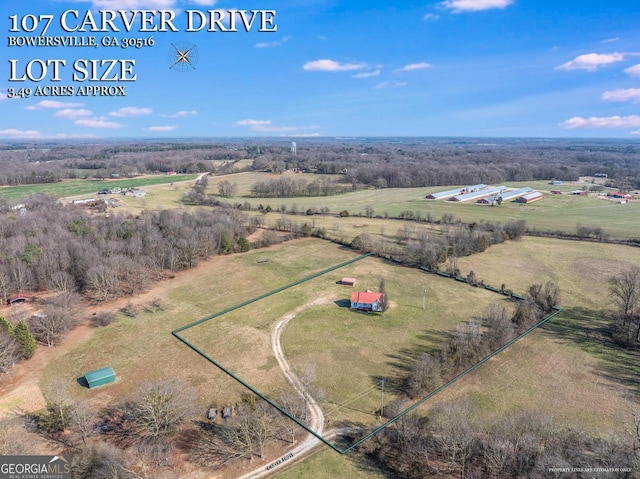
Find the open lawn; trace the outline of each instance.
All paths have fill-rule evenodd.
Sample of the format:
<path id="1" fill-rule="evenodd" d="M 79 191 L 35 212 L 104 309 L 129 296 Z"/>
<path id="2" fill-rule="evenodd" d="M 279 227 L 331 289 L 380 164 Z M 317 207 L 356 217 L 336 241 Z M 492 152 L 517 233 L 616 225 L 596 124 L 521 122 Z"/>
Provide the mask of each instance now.
<path id="1" fill-rule="evenodd" d="M 288 211 L 304 212 L 310 208 L 320 209 L 326 207 L 334 216 L 346 209 L 351 215 L 365 215 L 367 207 L 372 207 L 374 216 L 382 217 L 391 216 L 398 217 L 402 212 L 413 211 L 425 219 L 429 214 L 435 220 L 441 219 L 443 215 L 450 214 L 468 223 L 481 221 L 504 222 L 514 219 L 525 219 L 528 227 L 540 230 L 557 230 L 568 233 L 575 233 L 577 225 L 599 226 L 615 238 L 640 238 L 640 223 L 635 220 L 640 214 L 640 199 L 622 205 L 593 194 L 587 197 L 565 194 L 582 187 L 583 183 L 569 183 L 555 187 L 543 181 L 504 183 L 507 187 L 516 188 L 529 186 L 544 193 L 544 199 L 528 205 L 510 202 L 495 207 L 478 205 L 472 203 L 454 203 L 444 200 L 426 200 L 425 196 L 430 193 L 455 188 L 450 186 L 446 187 L 369 189 L 330 196 L 289 198 L 250 198 L 249 193 L 250 186 L 257 181 L 278 178 L 282 176 L 256 172 L 218 177 L 209 181 L 209 193 L 217 194 L 216 181 L 227 180 L 238 185 L 239 190 L 236 196 L 224 200 L 234 203 L 248 202 L 255 208 L 268 205 L 275 210 L 283 207 Z M 294 179 L 303 178 L 311 181 L 319 175 L 286 173 L 285 175 Z M 557 189 L 566 193 L 561 195 L 551 195 L 551 189 Z"/>
<path id="2" fill-rule="evenodd" d="M 116 187 L 125 188 L 141 188 L 154 185 L 175 183 L 179 182 L 188 181 L 196 179 L 198 175 L 177 175 L 173 176 L 159 175 L 151 175 L 128 179 L 90 180 L 67 180 L 55 183 L 13 186 L 0 187 L 0 198 L 13 199 L 24 198 L 36 193 L 42 193 L 56 197 L 63 198 L 73 197 L 81 195 L 88 195 L 95 196 L 101 189 L 108 189 Z"/>
<path id="3" fill-rule="evenodd" d="M 181 335 L 262 392 L 275 399 L 289 387 L 273 355 L 270 340 L 273 326 L 280 319 L 298 308 L 298 314 L 284 329 L 282 340 L 285 356 L 295 371 L 313 365 L 316 375 L 316 386 L 324 391 L 328 418 L 333 422 L 375 424 L 374 410 L 379 406 L 379 378 L 387 378 L 385 404 L 394 398 L 393 379 L 401 376 L 416 354 L 431 347 L 438 348 L 443 334 L 461 321 L 482 313 L 491 301 L 503 299 L 492 293 L 375 258 L 367 258 L 360 261 L 184 331 Z M 270 249 L 253 251 L 247 254 L 212 259 L 219 266 L 205 275 L 203 266 L 196 269 L 193 283 L 171 290 L 169 281 L 163 312 L 143 312 L 136 318 L 121 318 L 112 326 L 96 331 L 92 339 L 48 366 L 43 382 L 63 376 L 70 386 L 85 372 L 107 365 L 114 367 L 118 376 L 116 385 L 96 391 L 81 390 L 74 386 L 77 393 L 94 397 L 127 395 L 146 380 L 181 376 L 198 388 L 203 402 L 236 402 L 242 389 L 228 382 L 217 370 L 172 337 L 171 330 L 355 256 L 353 252 L 319 240 L 301 240 Z M 337 283 L 342 276 L 355 276 L 359 282 L 356 288 L 376 290 L 383 276 L 393 305 L 385 315 L 352 312 L 347 306 L 352 289 Z M 343 405 L 364 391 L 371 392 L 358 401 Z M 421 302 L 426 288 L 425 310 Z"/>
<path id="4" fill-rule="evenodd" d="M 491 248 L 482 254 L 459 259 L 458 264 L 463 274 L 473 269 L 478 278 L 494 284 L 503 283 L 517 291 L 523 291 L 529 284 L 553 281 L 561 287 L 563 312 L 536 332 L 490 361 L 486 366 L 458 382 L 436 398 L 435 402 L 451 400 L 455 398 L 472 397 L 487 413 L 500 415 L 510 410 L 522 409 L 539 411 L 553 416 L 559 421 L 581 426 L 595 434 L 605 434 L 611 427 L 621 432 L 630 418 L 629 408 L 622 398 L 628 393 L 639 394 L 640 351 L 626 350 L 612 343 L 606 333 L 606 317 L 611 307 L 607 278 L 633 265 L 640 266 L 640 255 L 637 249 L 629 247 L 538 238 L 525 238 L 520 241 L 505 243 Z"/>
<path id="5" fill-rule="evenodd" d="M 459 322 L 482 313 L 492 300 L 505 301 L 501 296 L 445 278 L 402 267 L 378 258 L 368 258 L 183 332 L 183 336 L 262 391 L 275 398 L 288 388 L 270 348 L 271 329 L 277 320 L 296 311 L 296 315 L 284 329 L 282 340 L 285 356 L 293 369 L 315 365 L 315 386 L 324 391 L 323 410 L 330 421 L 328 429 L 344 424 L 377 424 L 373 413 L 380 404 L 379 379 L 386 377 L 385 404 L 394 397 L 394 378 L 400 378 L 417 354 L 440 345 L 445 333 Z M 463 275 L 473 269 L 480 280 L 498 286 L 503 283 L 521 295 L 531 283 L 553 280 L 562 288 L 564 313 L 421 406 L 424 411 L 441 401 L 471 399 L 482 416 L 503 415 L 511 411 L 528 410 L 554 416 L 556 426 L 574 425 L 598 435 L 614 430 L 622 433 L 631 415 L 623 397 L 630 391 L 638 392 L 637 374 L 640 357 L 607 342 L 602 313 L 608 306 L 606 278 L 632 264 L 640 265 L 638 250 L 628 247 L 537 238 L 526 238 L 490 248 L 485 253 L 457 260 Z M 164 311 L 141 313 L 137 318 L 121 318 L 111 326 L 97 330 L 91 338 L 49 364 L 40 384 L 53 380 L 64 381 L 75 394 L 87 396 L 100 407 L 125 398 L 147 379 L 181 377 L 197 388 L 202 404 L 234 404 L 244 389 L 170 335 L 171 330 L 332 265 L 354 257 L 354 252 L 317 239 L 306 239 L 244 254 L 213 258 L 186 275 L 190 280 L 172 287 L 170 279 L 164 285 Z M 343 276 L 355 276 L 359 282 L 355 289 L 376 289 L 383 275 L 393 307 L 383 315 L 356 314 L 344 306 L 353 289 L 336 283 Z M 334 469 L 358 477 L 380 477 L 326 450 L 291 468 L 280 477 L 298 477 L 322 470 L 326 458 Z M 116 384 L 90 391 L 80 388 L 74 381 L 85 372 L 109 365 L 116 369 Z M 421 306 L 424 288 L 427 292 L 424 311 Z M 368 391 L 358 401 L 350 402 L 359 393 Z"/>

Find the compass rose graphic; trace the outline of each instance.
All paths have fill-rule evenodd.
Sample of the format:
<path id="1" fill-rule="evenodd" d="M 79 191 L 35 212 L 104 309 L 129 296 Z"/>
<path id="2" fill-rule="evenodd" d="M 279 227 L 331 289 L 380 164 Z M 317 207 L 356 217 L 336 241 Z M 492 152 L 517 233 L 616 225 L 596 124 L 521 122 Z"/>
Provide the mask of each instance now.
<path id="1" fill-rule="evenodd" d="M 195 44 L 192 44 L 184 42 L 173 44 L 172 42 L 168 55 L 169 64 L 171 69 L 183 72 L 188 71 L 195 70 L 198 60 L 198 52 Z"/>

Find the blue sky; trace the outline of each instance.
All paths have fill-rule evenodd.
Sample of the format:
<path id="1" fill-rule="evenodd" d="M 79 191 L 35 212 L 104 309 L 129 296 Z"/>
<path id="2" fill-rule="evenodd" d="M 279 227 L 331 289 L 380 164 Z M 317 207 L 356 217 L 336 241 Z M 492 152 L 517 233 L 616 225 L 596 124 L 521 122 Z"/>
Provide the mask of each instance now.
<path id="1" fill-rule="evenodd" d="M 249 1 L 238 0 L 27 0 L 2 3 L 3 42 L 0 83 L 0 139 L 206 137 L 434 136 L 640 138 L 640 3 L 636 0 L 496 0 L 392 1 L 271 0 Z M 59 25 L 64 11 L 77 10 L 82 19 L 88 10 L 99 20 L 98 10 L 143 10 L 174 10 L 176 32 L 140 33 L 138 21 L 132 31 L 67 33 Z M 138 49 L 113 47 L 8 47 L 9 36 L 33 36 L 38 33 L 10 32 L 13 14 L 19 23 L 28 15 L 53 15 L 47 36 L 95 36 L 98 43 L 105 37 L 153 39 L 155 45 Z M 275 10 L 276 32 L 257 32 L 257 20 L 250 32 L 187 32 L 187 10 Z M 74 61 L 81 59 L 108 60 L 135 60 L 135 81 L 95 82 L 73 81 Z M 66 60 L 58 82 L 49 81 L 53 67 L 43 81 L 9 81 L 12 73 L 19 79 L 31 60 Z M 87 86 L 125 86 L 126 96 L 76 96 L 78 89 Z M 173 46 L 195 46 L 198 64 L 170 68 L 176 52 Z M 75 88 L 72 96 L 34 96 L 35 90 L 48 84 Z M 7 98 L 10 89 L 31 88 L 30 98 Z M 70 27 L 82 23 L 68 13 Z M 32 77 L 39 75 L 38 64 L 33 64 Z"/>

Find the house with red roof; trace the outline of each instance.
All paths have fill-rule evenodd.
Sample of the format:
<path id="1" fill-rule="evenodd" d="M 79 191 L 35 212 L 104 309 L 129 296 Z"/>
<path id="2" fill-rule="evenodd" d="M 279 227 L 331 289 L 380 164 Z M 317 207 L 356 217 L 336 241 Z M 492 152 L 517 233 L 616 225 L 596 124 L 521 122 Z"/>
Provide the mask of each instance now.
<path id="1" fill-rule="evenodd" d="M 364 292 L 353 292 L 351 296 L 351 309 L 361 310 L 365 311 L 382 312 L 382 305 L 383 293 L 374 293 L 370 291 L 366 291 Z"/>
<path id="2" fill-rule="evenodd" d="M 606 195 L 612 198 L 619 199 L 633 199 L 632 195 L 628 193 L 618 191 L 614 192 L 610 192 Z"/>

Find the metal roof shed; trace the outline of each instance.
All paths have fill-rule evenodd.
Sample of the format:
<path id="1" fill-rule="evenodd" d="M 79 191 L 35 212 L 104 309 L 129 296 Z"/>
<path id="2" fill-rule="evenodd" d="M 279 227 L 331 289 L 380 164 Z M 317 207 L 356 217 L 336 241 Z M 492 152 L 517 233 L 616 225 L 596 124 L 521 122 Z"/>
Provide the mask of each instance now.
<path id="1" fill-rule="evenodd" d="M 93 388 L 110 383 L 115 381 L 116 376 L 114 370 L 110 367 L 105 367 L 85 374 L 85 378 L 90 389 Z"/>

